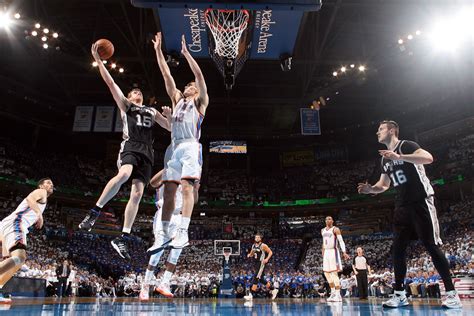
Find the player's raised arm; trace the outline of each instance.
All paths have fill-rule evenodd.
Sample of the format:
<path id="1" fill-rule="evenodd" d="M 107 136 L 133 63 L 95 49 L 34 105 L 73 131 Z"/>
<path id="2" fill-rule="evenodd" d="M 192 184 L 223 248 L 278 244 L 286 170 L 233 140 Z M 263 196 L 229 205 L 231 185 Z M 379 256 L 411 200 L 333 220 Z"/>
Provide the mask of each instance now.
<path id="1" fill-rule="evenodd" d="M 155 114 L 154 119 L 160 126 L 169 131 L 171 131 L 171 122 L 168 118 L 163 115 L 157 110 L 155 108 Z"/>
<path id="2" fill-rule="evenodd" d="M 209 102 L 209 98 L 207 92 L 207 88 L 204 77 L 201 70 L 199 66 L 192 56 L 189 52 L 186 46 L 185 36 L 182 34 L 182 48 L 181 52 L 186 59 L 195 77 L 196 85 L 199 91 L 199 96 L 200 112 L 204 114 Z"/>
<path id="3" fill-rule="evenodd" d="M 38 218 L 37 222 L 36 227 L 40 229 L 43 225 L 43 218 L 42 213 L 38 204 L 39 201 L 46 201 L 47 197 L 47 191 L 44 189 L 36 189 L 27 196 L 26 199 L 29 208 L 31 209 L 37 214 Z"/>
<path id="4" fill-rule="evenodd" d="M 125 97 L 123 93 L 119 87 L 114 81 L 112 77 L 108 71 L 105 67 L 98 53 L 98 46 L 95 42 L 91 48 L 91 52 L 94 59 L 97 64 L 102 78 L 109 88 L 115 101 L 117 105 L 121 111 L 126 112 L 128 109 L 130 103 Z"/>
<path id="5" fill-rule="evenodd" d="M 155 40 L 152 40 L 156 54 L 157 61 L 161 72 L 165 82 L 166 91 L 170 98 L 172 102 L 173 108 L 178 101 L 180 97 L 180 91 L 176 87 L 175 81 L 171 75 L 170 70 L 162 51 L 161 47 L 162 39 L 161 32 L 158 32 L 155 36 Z"/>
<path id="6" fill-rule="evenodd" d="M 379 180 L 376 184 L 372 185 L 368 184 L 367 182 L 363 183 L 359 183 L 357 188 L 359 194 L 377 194 L 382 193 L 389 189 L 391 181 L 390 180 L 389 176 L 386 174 L 382 173 Z"/>

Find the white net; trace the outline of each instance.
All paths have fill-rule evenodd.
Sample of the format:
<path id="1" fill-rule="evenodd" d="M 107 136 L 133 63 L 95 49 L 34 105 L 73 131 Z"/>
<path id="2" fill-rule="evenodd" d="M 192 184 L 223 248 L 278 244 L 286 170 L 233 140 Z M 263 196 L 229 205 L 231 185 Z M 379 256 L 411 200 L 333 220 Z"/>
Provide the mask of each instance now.
<path id="1" fill-rule="evenodd" d="M 247 27 L 249 19 L 249 14 L 247 10 L 221 10 L 207 9 L 205 15 L 207 24 L 213 36 L 215 44 L 214 52 L 221 57 L 232 59 L 234 59 L 238 56 L 239 46 L 239 42 L 242 34 Z"/>

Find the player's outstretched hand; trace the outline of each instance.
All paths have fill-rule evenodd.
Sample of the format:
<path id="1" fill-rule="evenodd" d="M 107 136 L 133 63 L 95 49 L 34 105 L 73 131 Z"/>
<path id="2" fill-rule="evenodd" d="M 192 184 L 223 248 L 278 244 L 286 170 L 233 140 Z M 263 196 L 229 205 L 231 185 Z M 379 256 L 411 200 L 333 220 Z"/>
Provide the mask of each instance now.
<path id="1" fill-rule="evenodd" d="M 370 194 L 371 192 L 371 185 L 366 182 L 364 183 L 358 183 L 358 185 L 357 189 L 359 194 Z"/>
<path id="2" fill-rule="evenodd" d="M 343 253 L 343 256 L 345 260 L 349 260 L 350 258 L 350 257 L 347 253 Z"/>
<path id="3" fill-rule="evenodd" d="M 155 36 L 155 40 L 152 40 L 152 41 L 154 45 L 154 49 L 157 50 L 161 50 L 161 45 L 162 39 L 161 32 L 157 32 Z"/>
<path id="4" fill-rule="evenodd" d="M 387 159 L 394 160 L 398 160 L 400 159 L 400 155 L 391 150 L 379 150 L 379 154 L 383 157 Z"/>
<path id="5" fill-rule="evenodd" d="M 172 110 L 171 108 L 167 106 L 163 106 L 162 108 L 163 112 L 162 114 L 164 117 L 171 118 L 172 116 Z"/>
<path id="6" fill-rule="evenodd" d="M 100 62 L 101 62 L 100 56 L 98 52 L 98 47 L 97 43 L 93 43 L 91 47 L 91 53 L 95 61 L 99 63 Z"/>
<path id="7" fill-rule="evenodd" d="M 183 33 L 181 40 L 182 47 L 181 52 L 184 55 L 189 54 L 189 52 L 187 48 L 185 36 Z"/>

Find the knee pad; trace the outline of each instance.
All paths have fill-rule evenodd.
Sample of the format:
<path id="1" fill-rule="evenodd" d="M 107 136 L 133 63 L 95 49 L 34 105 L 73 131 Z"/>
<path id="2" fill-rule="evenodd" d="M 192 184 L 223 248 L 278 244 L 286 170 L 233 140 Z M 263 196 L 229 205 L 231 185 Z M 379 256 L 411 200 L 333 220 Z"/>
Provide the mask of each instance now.
<path id="1" fill-rule="evenodd" d="M 182 251 L 182 249 L 171 249 L 168 257 L 167 262 L 168 262 L 175 265 L 177 264 L 179 258 Z"/>
<path id="2" fill-rule="evenodd" d="M 157 267 L 155 266 L 157 266 L 164 251 L 165 250 L 162 250 L 150 256 L 149 263 L 149 265 Z"/>

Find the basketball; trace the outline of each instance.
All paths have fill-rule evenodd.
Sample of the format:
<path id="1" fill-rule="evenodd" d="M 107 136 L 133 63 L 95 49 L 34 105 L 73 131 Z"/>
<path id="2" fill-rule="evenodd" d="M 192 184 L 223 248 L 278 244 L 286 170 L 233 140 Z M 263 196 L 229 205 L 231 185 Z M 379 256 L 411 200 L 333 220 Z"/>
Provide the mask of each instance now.
<path id="1" fill-rule="evenodd" d="M 114 47 L 111 41 L 110 41 L 106 39 L 99 39 L 96 43 L 98 46 L 98 51 L 100 58 L 104 60 L 108 59 L 113 55 L 114 51 Z"/>

